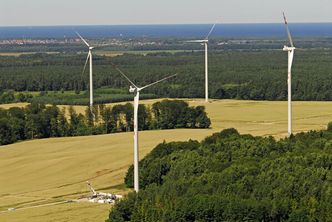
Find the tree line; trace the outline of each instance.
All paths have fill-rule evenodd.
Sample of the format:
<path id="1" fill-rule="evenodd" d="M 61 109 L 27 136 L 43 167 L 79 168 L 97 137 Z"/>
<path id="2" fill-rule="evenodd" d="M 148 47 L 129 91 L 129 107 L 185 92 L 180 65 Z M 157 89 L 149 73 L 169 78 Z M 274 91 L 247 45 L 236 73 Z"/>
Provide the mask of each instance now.
<path id="1" fill-rule="evenodd" d="M 78 90 L 74 92 L 61 90 L 62 91 L 51 91 L 53 92 L 43 91 L 31 93 L 27 92 L 16 92 L 13 90 L 5 90 L 0 92 L 0 104 L 21 103 L 21 102 L 32 103 L 39 103 L 59 105 L 88 105 L 90 100 L 88 91 L 82 91 Z M 133 101 L 133 94 L 128 94 L 128 90 L 122 89 L 115 89 L 104 87 L 94 90 L 94 104 L 103 104 L 120 102 L 129 101 Z M 139 99 L 154 99 L 158 97 L 153 94 L 141 94 Z"/>
<path id="2" fill-rule="evenodd" d="M 92 135 L 111 133 L 133 131 L 133 106 L 131 103 L 115 105 L 111 107 L 103 105 L 95 105 L 92 110 L 88 107 L 84 114 L 75 112 L 74 107 L 59 109 L 56 105 L 49 106 L 39 103 L 32 103 L 23 108 L 14 107 L 7 110 L 0 108 L 0 145 L 10 144 L 19 141 L 30 139 L 56 137 Z M 138 111 L 139 130 L 165 129 L 184 128 L 209 128 L 211 123 L 203 106 L 191 107 L 186 102 L 179 100 L 165 100 L 155 103 L 150 107 L 140 103 Z"/>
<path id="3" fill-rule="evenodd" d="M 241 135 L 234 129 L 227 129 L 213 135 L 200 142 L 195 141 L 164 143 L 158 145 L 153 151 L 140 161 L 140 183 L 141 189 L 139 193 L 131 192 L 122 200 L 116 203 L 110 212 L 108 221 L 206 221 L 332 221 L 332 142 L 332 122 L 327 130 L 302 133 L 277 141 L 272 137 L 256 137 L 249 135 Z M 133 167 L 131 166 L 128 171 L 124 183 L 129 187 L 133 187 Z"/>
<path id="4" fill-rule="evenodd" d="M 197 98 L 204 97 L 204 52 L 194 52 L 162 53 L 151 53 L 144 55 L 125 54 L 113 57 L 94 55 L 94 85 L 96 89 L 103 87 L 120 88 L 127 88 L 128 84 L 114 68 L 111 63 L 118 65 L 137 85 L 144 85 L 173 73 L 178 73 L 177 78 L 162 83 L 156 87 L 152 87 L 146 90 L 146 93 L 160 97 L 183 98 Z M 281 51 L 273 50 L 259 50 L 251 51 L 245 50 L 243 51 L 210 51 L 209 56 L 209 93 L 212 98 L 221 99 L 281 100 L 287 100 L 287 54 Z M 85 61 L 85 55 L 74 53 L 61 53 L 57 54 L 46 54 L 22 55 L 17 58 L 0 56 L 0 90 L 31 91 L 88 91 L 88 73 L 82 74 L 82 67 Z M 293 79 L 293 100 L 332 100 L 332 84 L 331 61 L 332 49 L 316 49 L 298 51 L 294 60 Z"/>
<path id="5" fill-rule="evenodd" d="M 19 102 L 26 102 L 30 101 L 33 97 L 33 95 L 29 93 L 24 93 L 20 92 L 18 93 L 14 93 L 16 92 L 12 90 L 9 90 L 5 91 L 0 91 L 0 104 L 18 103 Z"/>

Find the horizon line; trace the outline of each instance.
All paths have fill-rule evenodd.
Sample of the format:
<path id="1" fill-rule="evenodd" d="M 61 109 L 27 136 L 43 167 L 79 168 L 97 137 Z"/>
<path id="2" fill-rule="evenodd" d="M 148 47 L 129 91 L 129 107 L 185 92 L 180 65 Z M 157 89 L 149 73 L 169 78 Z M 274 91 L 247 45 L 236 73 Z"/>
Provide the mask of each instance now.
<path id="1" fill-rule="evenodd" d="M 213 25 L 214 23 L 160 23 L 162 24 L 156 23 L 139 23 L 137 24 L 83 24 L 77 25 L 73 24 L 67 25 L 60 25 L 62 24 L 56 25 L 10 25 L 6 26 L 0 25 L 0 28 L 15 28 L 26 27 L 30 28 L 37 27 L 78 27 L 99 26 L 166 26 L 187 25 Z M 282 22 L 233 22 L 231 23 L 216 23 L 218 25 L 258 25 L 273 24 L 271 25 L 280 24 L 285 24 Z M 328 22 L 290 22 L 290 24 L 332 24 L 331 20 Z"/>

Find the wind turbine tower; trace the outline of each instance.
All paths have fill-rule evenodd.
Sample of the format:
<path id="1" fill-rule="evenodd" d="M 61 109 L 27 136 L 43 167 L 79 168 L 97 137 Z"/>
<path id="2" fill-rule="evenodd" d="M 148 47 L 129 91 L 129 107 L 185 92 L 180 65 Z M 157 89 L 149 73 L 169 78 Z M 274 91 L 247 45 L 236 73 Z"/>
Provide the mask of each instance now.
<path id="1" fill-rule="evenodd" d="M 287 51 L 288 53 L 288 135 L 289 137 L 292 133 L 292 90 L 291 84 L 292 72 L 292 67 L 295 49 L 290 31 L 288 25 L 288 23 L 284 12 L 283 15 L 283 16 L 287 33 L 288 35 L 290 46 L 284 46 L 283 51 Z"/>
<path id="2" fill-rule="evenodd" d="M 186 42 L 193 43 L 199 43 L 204 44 L 205 48 L 205 102 L 208 102 L 209 95 L 208 94 L 208 51 L 209 37 L 213 31 L 216 25 L 216 24 L 217 23 L 213 24 L 213 25 L 205 39 L 201 40 L 194 40 L 188 41 Z"/>
<path id="3" fill-rule="evenodd" d="M 85 44 L 88 48 L 89 50 L 82 74 L 83 74 L 86 68 L 88 62 L 88 60 L 90 64 L 89 65 L 90 70 L 89 73 L 90 97 L 90 109 L 92 113 L 93 107 L 93 66 L 92 49 L 93 51 L 94 47 L 90 46 L 86 40 L 78 33 L 76 31 L 76 33 Z"/>
<path id="4" fill-rule="evenodd" d="M 169 76 L 155 82 L 142 87 L 139 87 L 134 84 L 119 68 L 115 67 L 116 70 L 131 84 L 130 87 L 129 92 L 135 94 L 134 101 L 134 189 L 137 193 L 139 190 L 139 160 L 138 131 L 138 113 L 139 99 L 140 91 L 151 86 L 176 76 L 177 74 Z"/>

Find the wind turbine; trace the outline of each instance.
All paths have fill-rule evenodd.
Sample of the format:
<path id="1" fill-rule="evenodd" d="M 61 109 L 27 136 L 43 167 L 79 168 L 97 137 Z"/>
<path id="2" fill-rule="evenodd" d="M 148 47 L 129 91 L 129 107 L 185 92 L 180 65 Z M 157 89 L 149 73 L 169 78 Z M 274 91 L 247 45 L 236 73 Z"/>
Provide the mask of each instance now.
<path id="1" fill-rule="evenodd" d="M 200 43 L 205 45 L 205 102 L 208 102 L 208 49 L 209 37 L 213 31 L 216 25 L 216 23 L 214 23 L 208 34 L 205 39 L 201 40 L 195 40 L 187 41 L 185 42 L 194 43 Z"/>
<path id="2" fill-rule="evenodd" d="M 140 91 L 146 88 L 154 85 L 161 82 L 176 76 L 177 74 L 172 75 L 152 83 L 142 87 L 139 87 L 134 84 L 120 69 L 115 66 L 113 67 L 131 84 L 130 87 L 129 92 L 135 94 L 134 101 L 134 189 L 137 193 L 139 190 L 139 169 L 138 171 L 139 165 L 138 167 L 139 160 L 138 139 L 138 111 L 139 99 Z"/>
<path id="3" fill-rule="evenodd" d="M 292 103 L 291 80 L 292 66 L 293 62 L 294 54 L 296 48 L 294 46 L 291 34 L 289 30 L 288 23 L 284 12 L 283 15 L 287 33 L 288 34 L 289 42 L 291 46 L 290 47 L 285 45 L 283 49 L 283 51 L 287 51 L 288 53 L 288 135 L 289 137 L 292 133 L 292 106 L 291 101 Z"/>
<path id="4" fill-rule="evenodd" d="M 89 79 L 90 85 L 90 109 L 92 113 L 93 111 L 93 74 L 92 63 L 93 65 L 92 51 L 94 48 L 95 47 L 91 47 L 85 39 L 77 32 L 76 33 L 85 44 L 88 48 L 89 50 L 87 57 L 82 74 L 82 76 L 86 68 L 88 61 L 90 62 L 89 67 L 90 69 Z M 90 58 L 90 61 L 89 60 Z"/>

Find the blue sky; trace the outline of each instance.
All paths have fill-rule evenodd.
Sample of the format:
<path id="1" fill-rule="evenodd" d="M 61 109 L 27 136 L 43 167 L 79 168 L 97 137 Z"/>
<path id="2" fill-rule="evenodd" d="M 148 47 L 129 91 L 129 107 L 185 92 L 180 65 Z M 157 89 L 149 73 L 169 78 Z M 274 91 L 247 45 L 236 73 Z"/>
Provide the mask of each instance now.
<path id="1" fill-rule="evenodd" d="M 291 22 L 332 22 L 332 1 L 328 0 L 200 0 L 95 0 L 29 0 L 2 0 L 0 11 L 0 26 L 25 26 L 48 25 L 101 25 L 124 24 L 195 24 L 212 23 L 217 20 L 224 23 L 261 23 L 280 22 L 282 19 L 281 12 L 285 10 Z"/>

